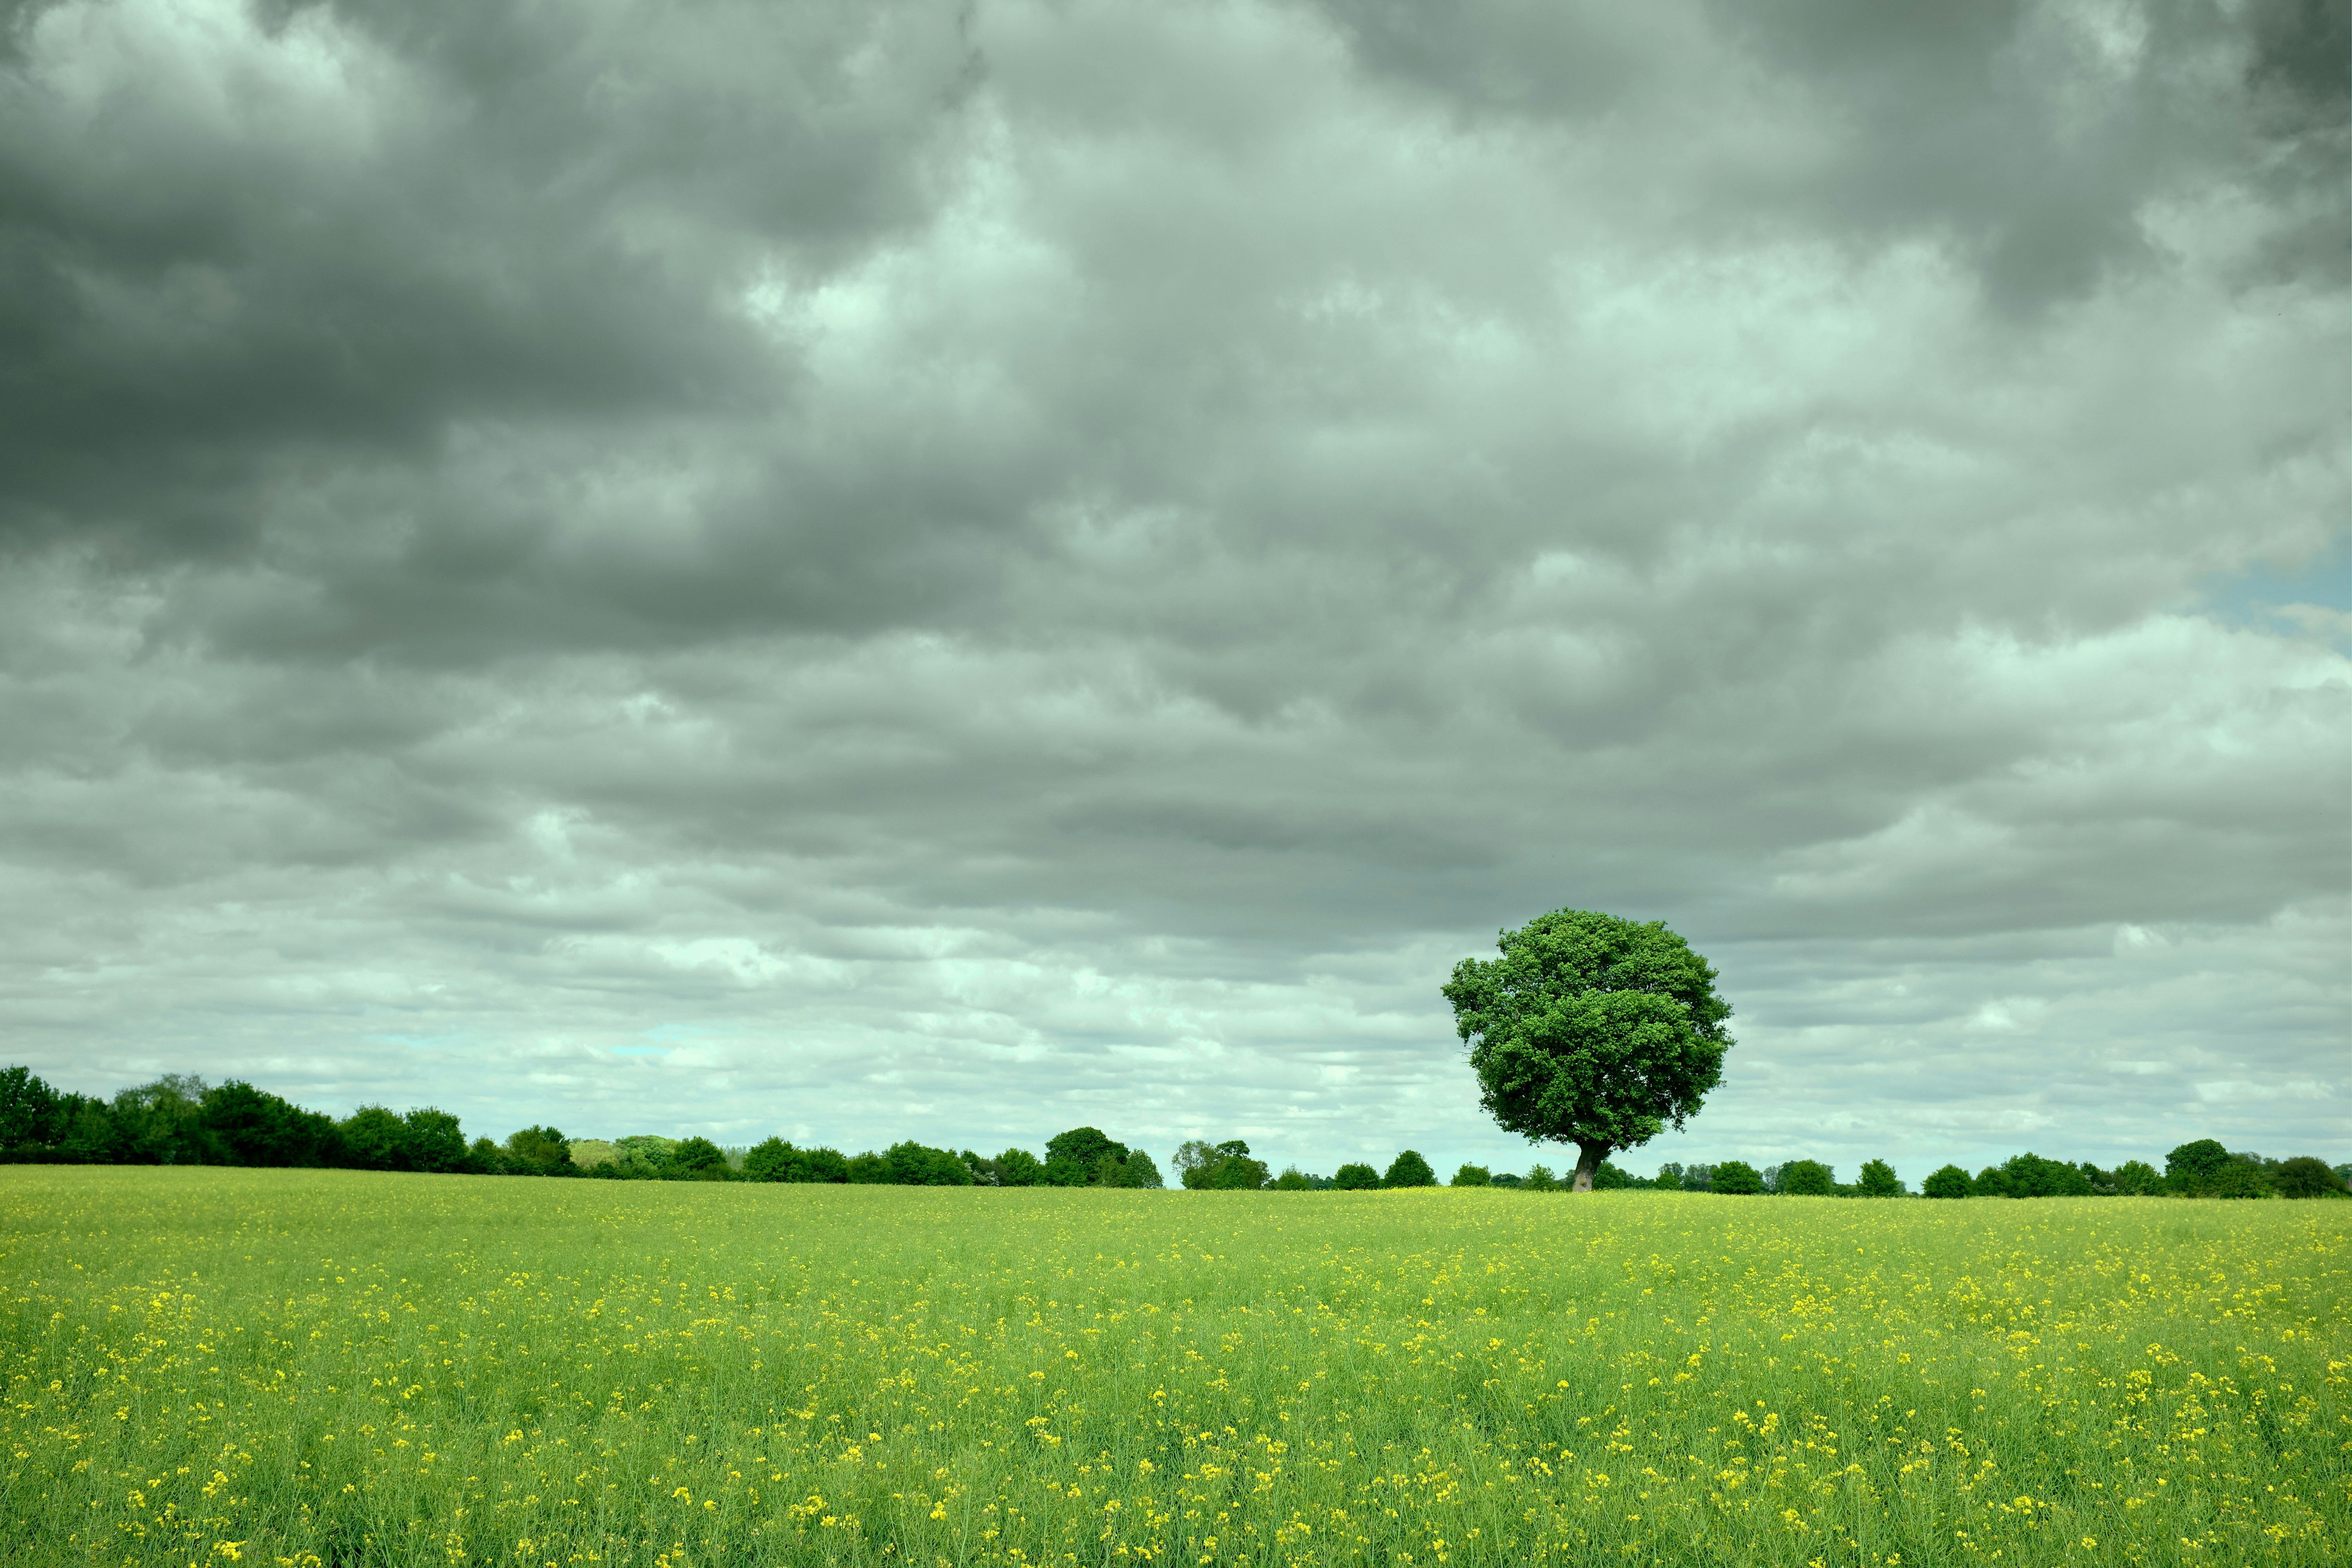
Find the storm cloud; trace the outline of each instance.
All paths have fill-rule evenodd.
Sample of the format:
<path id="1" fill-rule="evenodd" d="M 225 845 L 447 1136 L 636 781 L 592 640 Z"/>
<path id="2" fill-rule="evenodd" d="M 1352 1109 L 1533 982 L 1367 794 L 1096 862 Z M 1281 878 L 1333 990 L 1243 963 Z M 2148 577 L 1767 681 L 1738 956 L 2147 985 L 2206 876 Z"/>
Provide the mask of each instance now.
<path id="1" fill-rule="evenodd" d="M 320 1108 L 437 1102 L 493 1134 L 519 1125 L 1003 1147 L 1086 1121 L 1158 1149 L 1202 1131 L 1319 1169 L 1413 1143 L 1438 1161 L 1534 1157 L 1485 1122 L 1436 985 L 1501 928 L 1563 905 L 1669 921 L 1720 967 L 1740 1045 L 1693 1131 L 1633 1157 L 1892 1157 L 1906 1174 L 2025 1148 L 2111 1161 L 2205 1135 L 2273 1153 L 2346 1153 L 2352 986 L 2352 421 L 2346 9 L 2342 4 L 1752 5 L 551 4 L 72 0 L 0 6 L 0 1016 L 11 1059 L 92 1091 L 173 1069 L 242 1077 Z"/>

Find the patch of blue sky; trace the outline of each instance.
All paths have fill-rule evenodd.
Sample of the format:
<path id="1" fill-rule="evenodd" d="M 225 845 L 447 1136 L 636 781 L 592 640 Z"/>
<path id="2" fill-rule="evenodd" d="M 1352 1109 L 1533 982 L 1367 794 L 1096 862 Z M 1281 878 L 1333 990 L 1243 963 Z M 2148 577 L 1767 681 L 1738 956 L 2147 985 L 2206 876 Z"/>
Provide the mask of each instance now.
<path id="1" fill-rule="evenodd" d="M 2205 590 L 2203 608 L 2210 614 L 2235 624 L 2261 630 L 2280 630 L 2289 625 L 2300 625 L 2308 634 L 2319 629 L 2288 614 L 2291 606 L 2306 605 L 2352 616 L 2352 535 L 2345 535 L 2296 567 L 2285 568 L 2264 566 L 2213 580 Z M 2345 640 L 2340 626 L 2330 640 L 2340 643 Z"/>

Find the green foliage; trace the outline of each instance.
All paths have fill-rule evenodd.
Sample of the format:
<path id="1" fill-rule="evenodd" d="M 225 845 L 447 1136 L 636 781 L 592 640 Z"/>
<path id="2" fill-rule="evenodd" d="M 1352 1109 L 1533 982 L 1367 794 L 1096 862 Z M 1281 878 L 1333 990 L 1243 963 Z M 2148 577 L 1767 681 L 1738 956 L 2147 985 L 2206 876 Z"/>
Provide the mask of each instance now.
<path id="1" fill-rule="evenodd" d="M 1285 1191 L 1312 1191 L 1314 1184 L 1312 1178 L 1301 1171 L 1294 1164 L 1286 1167 L 1271 1184 L 1273 1190 Z"/>
<path id="2" fill-rule="evenodd" d="M 1499 960 L 1464 959 L 1444 988 L 1480 1084 L 1482 1104 L 1506 1131 L 1578 1146 L 1580 1186 L 1610 1152 L 1640 1145 L 1670 1125 L 1680 1129 L 1720 1080 L 1723 1055 L 1733 1042 L 1725 1026 L 1732 1009 L 1714 992 L 1715 971 L 1662 922 L 1636 923 L 1595 911 L 1561 910 L 1499 935 Z"/>
<path id="3" fill-rule="evenodd" d="M 1127 1179 L 1122 1184 L 1144 1190 L 1161 1190 L 1165 1184 L 1159 1168 L 1148 1152 L 1139 1147 L 1129 1147 L 1126 1157 Z"/>
<path id="4" fill-rule="evenodd" d="M 1712 1167 L 1711 1190 L 1721 1194 L 1745 1195 L 1762 1194 L 1765 1189 L 1761 1175 L 1749 1163 L 1735 1160 L 1719 1163 Z"/>
<path id="5" fill-rule="evenodd" d="M 2208 1138 L 2187 1142 L 2172 1150 L 2166 1157 L 2166 1177 L 2168 1184 L 2176 1191 L 2193 1193 L 2218 1178 L 2230 1163 L 2230 1152 L 2220 1142 Z"/>
<path id="6" fill-rule="evenodd" d="M 1009 1187 L 1046 1185 L 1045 1164 L 1027 1150 L 1015 1147 L 1006 1150 L 996 1158 L 1000 1184 Z"/>
<path id="7" fill-rule="evenodd" d="M 1424 1158 L 1416 1151 L 1406 1149 L 1398 1154 L 1381 1178 L 1381 1186 L 1391 1189 L 1434 1186 L 1437 1183 L 1434 1172 Z"/>
<path id="8" fill-rule="evenodd" d="M 1244 1154 L 1228 1154 L 1214 1166 L 1210 1168 L 1208 1186 L 1211 1191 L 1255 1191 L 1266 1187 L 1271 1178 L 1267 1164 Z"/>
<path id="9" fill-rule="evenodd" d="M 530 1126 L 509 1134 L 503 1152 L 506 1167 L 519 1173 L 544 1174 L 574 1173 L 568 1138 L 553 1126 Z"/>
<path id="10" fill-rule="evenodd" d="M 2008 1184 L 2008 1195 L 2021 1198 L 2059 1196 L 2092 1196 L 2094 1186 L 2079 1167 L 2066 1163 L 2045 1159 L 2029 1152 L 2011 1157 L 2002 1167 Z"/>
<path id="11" fill-rule="evenodd" d="M 1543 1163 L 1532 1164 L 1521 1184 L 1526 1191 L 1548 1193 L 1560 1191 L 1560 1184 L 1551 1170 Z"/>
<path id="12" fill-rule="evenodd" d="M 2234 1158 L 2219 1173 L 2199 1184 L 2193 1194 L 2227 1199 L 2265 1199 L 2278 1196 L 2278 1191 L 2266 1169 L 2249 1161 Z"/>
<path id="13" fill-rule="evenodd" d="M 1923 1184 L 1922 1192 L 1925 1196 L 1933 1199 L 1955 1199 L 1970 1197 L 1974 1191 L 1974 1183 L 1965 1169 L 1955 1164 L 1947 1163 L 1929 1175 Z"/>
<path id="14" fill-rule="evenodd" d="M 1330 1180 L 1333 1190 L 1349 1191 L 1376 1190 L 1381 1184 L 1378 1172 L 1369 1163 L 1353 1162 L 1340 1164 Z"/>
<path id="15" fill-rule="evenodd" d="M 1892 1197 L 1904 1195 L 1906 1185 L 1889 1163 L 1878 1158 L 1864 1163 L 1860 1169 L 1856 1184 L 1857 1194 L 1867 1197 Z"/>
<path id="16" fill-rule="evenodd" d="M 884 1156 L 894 1185 L 966 1186 L 975 1184 L 972 1171 L 957 1153 L 908 1141 L 891 1145 Z"/>
<path id="17" fill-rule="evenodd" d="M 2281 1196 L 2292 1199 L 2305 1199 L 2345 1194 L 2345 1184 L 2323 1161 L 2312 1156 L 2299 1156 L 2284 1161 L 2273 1174 L 2274 1184 Z"/>
<path id="18" fill-rule="evenodd" d="M 1683 1189 L 1683 1168 L 1679 1163 L 1669 1162 L 1661 1166 L 1653 1184 L 1656 1190 L 1676 1191 Z"/>
<path id="19" fill-rule="evenodd" d="M 2002 1166 L 1988 1166 L 1979 1173 L 1972 1184 L 1972 1195 L 1981 1197 L 2011 1197 L 2016 1195 L 2009 1173 Z"/>
<path id="20" fill-rule="evenodd" d="M 852 1184 L 891 1184 L 893 1179 L 889 1162 L 880 1154 L 869 1151 L 849 1157 L 846 1163 L 846 1179 Z"/>
<path id="21" fill-rule="evenodd" d="M 670 1150 L 667 1168 L 661 1173 L 666 1179 L 697 1181 L 725 1181 L 731 1175 L 723 1152 L 709 1139 L 698 1135 L 679 1142 Z"/>
<path id="22" fill-rule="evenodd" d="M 1486 1167 L 1466 1163 L 1459 1166 L 1450 1184 L 1456 1187 L 1477 1186 L 1488 1186 L 1492 1184 L 1492 1173 Z"/>
<path id="23" fill-rule="evenodd" d="M 0 1071 L 0 1150 L 50 1146 L 61 1141 L 67 1121 L 64 1099 L 25 1066 L 13 1066 Z"/>
<path id="24" fill-rule="evenodd" d="M 781 1183 L 793 1180 L 798 1152 L 790 1142 L 777 1136 L 771 1136 L 752 1147 L 745 1155 L 741 1175 L 748 1181 L 765 1183 Z"/>
<path id="25" fill-rule="evenodd" d="M 1123 1163 L 1128 1147 L 1110 1139 L 1097 1129 L 1089 1126 L 1068 1130 L 1049 1140 L 1045 1147 L 1047 1163 L 1065 1158 L 1091 1174 L 1107 1155 Z"/>
<path id="26" fill-rule="evenodd" d="M 1634 1184 L 1630 1173 L 1610 1162 L 1604 1160 L 1592 1173 L 1591 1184 L 1592 1190 L 1626 1190 Z"/>
<path id="27" fill-rule="evenodd" d="M 1837 1187 L 1832 1168 L 1818 1161 L 1801 1159 L 1784 1163 L 1780 1169 L 1776 1190 L 1782 1194 L 1824 1196 L 1836 1194 Z"/>
<path id="28" fill-rule="evenodd" d="M 2164 1191 L 2164 1177 L 2147 1163 L 2135 1159 L 2124 1162 L 2111 1173 L 2111 1179 L 2116 1193 L 2126 1195 L 2151 1195 Z"/>
<path id="29" fill-rule="evenodd" d="M 1045 1161 L 1043 1173 L 1045 1184 L 1061 1187 L 1077 1187 L 1088 1184 L 1090 1172 L 1075 1160 L 1066 1156 L 1055 1156 Z"/>

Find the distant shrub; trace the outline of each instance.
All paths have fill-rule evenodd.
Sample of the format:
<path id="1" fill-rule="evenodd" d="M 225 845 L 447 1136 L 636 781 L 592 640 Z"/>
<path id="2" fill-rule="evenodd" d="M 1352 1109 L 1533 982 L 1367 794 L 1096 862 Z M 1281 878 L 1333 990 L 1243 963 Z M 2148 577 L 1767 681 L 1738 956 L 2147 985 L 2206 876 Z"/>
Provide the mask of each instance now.
<path id="1" fill-rule="evenodd" d="M 1838 1188 L 1832 1168 L 1825 1163 L 1809 1159 L 1801 1159 L 1785 1163 L 1780 1171 L 1778 1187 L 1779 1193 L 1793 1195 L 1833 1195 Z"/>
<path id="2" fill-rule="evenodd" d="M 1381 1187 L 1390 1189 L 1435 1186 L 1437 1183 L 1434 1172 L 1418 1152 L 1407 1148 L 1398 1154 L 1381 1181 Z"/>
<path id="3" fill-rule="evenodd" d="M 1489 1186 L 1493 1184 L 1492 1173 L 1486 1167 L 1464 1163 L 1457 1170 L 1450 1184 L 1456 1187 L 1475 1186 Z"/>
<path id="4" fill-rule="evenodd" d="M 1524 1190 L 1548 1193 L 1559 1191 L 1561 1184 L 1549 1167 L 1538 1163 L 1530 1167 L 1522 1184 Z"/>
<path id="5" fill-rule="evenodd" d="M 2293 1199 L 2301 1199 L 2344 1194 L 2346 1185 L 2323 1161 L 2312 1156 L 2293 1157 L 2282 1163 L 2273 1175 L 2274 1184 L 2282 1196 Z"/>
<path id="6" fill-rule="evenodd" d="M 1963 1167 L 1948 1163 L 1928 1176 L 1923 1184 L 1921 1191 L 1926 1197 L 1936 1199 L 1967 1198 L 1973 1194 L 1974 1183 Z"/>
<path id="7" fill-rule="evenodd" d="M 1722 1194 L 1746 1195 L 1761 1194 L 1765 1189 L 1760 1173 L 1745 1162 L 1734 1160 L 1721 1163 L 1713 1166 L 1711 1190 Z"/>
<path id="8" fill-rule="evenodd" d="M 1890 1197 L 1903 1195 L 1906 1190 L 1905 1184 L 1889 1163 L 1883 1160 L 1874 1159 L 1864 1163 L 1859 1172 L 1856 1186 L 1859 1195 L 1869 1197 Z"/>
<path id="9" fill-rule="evenodd" d="M 1359 1191 L 1378 1189 L 1380 1183 L 1379 1173 L 1367 1163 L 1346 1163 L 1337 1168 L 1330 1182 L 1334 1190 Z"/>
<path id="10" fill-rule="evenodd" d="M 1307 1174 L 1302 1172 L 1294 1164 L 1286 1167 L 1272 1183 L 1272 1189 L 1281 1191 L 1307 1191 L 1313 1189 L 1313 1181 Z"/>

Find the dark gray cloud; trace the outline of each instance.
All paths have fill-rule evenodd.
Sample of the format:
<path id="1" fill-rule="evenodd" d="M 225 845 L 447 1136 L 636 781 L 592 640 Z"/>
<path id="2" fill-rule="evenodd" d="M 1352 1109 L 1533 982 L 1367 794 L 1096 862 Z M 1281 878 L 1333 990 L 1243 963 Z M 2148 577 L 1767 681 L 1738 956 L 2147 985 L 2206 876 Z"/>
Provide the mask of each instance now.
<path id="1" fill-rule="evenodd" d="M 1744 1044 L 1687 1152 L 1948 1157 L 2042 1142 L 2112 1157 L 2210 1130 L 2240 1148 L 2341 1143 L 2349 852 L 2347 510 L 2343 5 L 1223 6 L 319 5 L 87 0 L 11 11 L 0 89 L 0 1012 L 21 1055 L 83 1088 L 167 1068 L 238 1072 L 323 1105 L 438 1098 L 474 1120 L 1002 1143 L 1087 1119 L 1160 1143 L 1213 1127 L 1319 1163 L 1396 1145 L 1522 1158 L 1480 1122 L 1434 985 L 1497 927 L 1565 903 L 1672 920 L 1725 968 Z"/>

